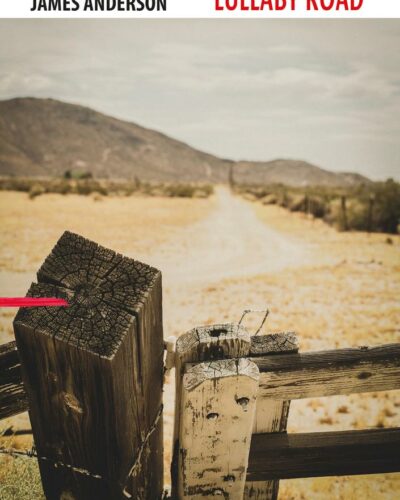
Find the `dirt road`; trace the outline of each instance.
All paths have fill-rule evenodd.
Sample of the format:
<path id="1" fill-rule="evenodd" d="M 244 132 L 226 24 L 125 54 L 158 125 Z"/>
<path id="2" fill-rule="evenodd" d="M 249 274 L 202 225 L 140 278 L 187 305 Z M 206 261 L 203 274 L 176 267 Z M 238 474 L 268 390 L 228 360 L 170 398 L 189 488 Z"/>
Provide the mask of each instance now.
<path id="1" fill-rule="evenodd" d="M 174 284 L 196 286 L 221 280 L 227 278 L 257 275 L 279 271 L 285 268 L 306 264 L 310 258 L 306 243 L 273 230 L 258 219 L 251 204 L 231 194 L 228 188 L 220 186 L 216 188 L 215 207 L 206 219 L 195 224 L 182 229 L 156 253 L 145 258 L 162 271 L 165 283 L 172 286 Z"/>
<path id="2" fill-rule="evenodd" d="M 227 187 L 219 186 L 215 190 L 214 207 L 209 215 L 201 221 L 174 231 L 172 236 L 164 244 L 150 250 L 129 252 L 132 257 L 153 265 L 163 271 L 164 282 L 167 286 L 176 284 L 192 286 L 219 281 L 226 278 L 249 276 L 273 272 L 286 268 L 307 263 L 310 257 L 305 242 L 282 234 L 270 228 L 258 219 L 251 204 L 233 195 Z M 23 294 L 36 275 L 32 272 L 22 272 L 16 273 L 4 271 L 0 274 L 0 289 L 3 296 Z M 153 231 L 159 231 L 156 226 Z"/>

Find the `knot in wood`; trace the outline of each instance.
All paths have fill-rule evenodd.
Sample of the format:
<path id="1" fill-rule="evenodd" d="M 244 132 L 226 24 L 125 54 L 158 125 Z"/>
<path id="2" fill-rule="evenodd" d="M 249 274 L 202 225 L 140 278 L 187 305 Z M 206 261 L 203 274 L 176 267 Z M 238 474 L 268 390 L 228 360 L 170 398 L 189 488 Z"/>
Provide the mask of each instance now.
<path id="1" fill-rule="evenodd" d="M 233 475 L 226 475 L 228 476 L 224 476 L 224 482 L 227 482 L 228 484 L 228 486 L 232 486 L 236 480 L 235 476 Z"/>
<path id="2" fill-rule="evenodd" d="M 95 308 L 101 304 L 103 298 L 102 294 L 98 288 L 93 285 L 89 283 L 78 285 L 74 292 L 74 300 L 81 305 L 85 307 L 91 308 Z"/>
<path id="3" fill-rule="evenodd" d="M 64 402 L 67 407 L 68 408 L 74 412 L 79 414 L 83 414 L 83 410 L 77 398 L 72 394 L 67 393 L 63 393 L 63 396 Z"/>

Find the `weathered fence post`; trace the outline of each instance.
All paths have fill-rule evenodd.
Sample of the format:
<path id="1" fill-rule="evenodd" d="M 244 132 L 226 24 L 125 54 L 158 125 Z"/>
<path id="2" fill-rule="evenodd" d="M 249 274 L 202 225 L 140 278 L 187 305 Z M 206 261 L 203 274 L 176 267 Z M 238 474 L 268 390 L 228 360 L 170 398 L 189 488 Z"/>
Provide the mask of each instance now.
<path id="1" fill-rule="evenodd" d="M 347 199 L 345 195 L 341 196 L 341 212 L 343 228 L 344 231 L 348 231 L 349 230 L 347 212 Z"/>
<path id="2" fill-rule="evenodd" d="M 221 495 L 231 499 L 241 499 L 243 495 L 258 384 L 258 371 L 255 364 L 245 359 L 229 359 L 246 357 L 250 351 L 250 336 L 244 328 L 234 324 L 225 324 L 196 328 L 178 339 L 176 347 L 176 399 L 174 451 L 172 470 L 173 497 L 182 499 L 199 498 L 206 496 Z M 197 364 L 185 369 L 185 363 L 202 362 Z"/>
<path id="3" fill-rule="evenodd" d="M 161 497 L 163 473 L 162 419 L 163 346 L 161 272 L 144 264 L 124 257 L 72 233 L 65 232 L 38 272 L 38 283 L 31 286 L 29 295 L 37 297 L 49 296 L 66 298 L 69 308 L 44 308 L 20 309 L 14 322 L 15 333 L 21 361 L 23 379 L 29 401 L 29 411 L 46 499 L 111 500 L 124 498 L 124 490 L 136 499 L 156 500 Z"/>
<path id="4" fill-rule="evenodd" d="M 254 417 L 259 374 L 257 365 L 245 358 L 226 360 L 206 362 L 194 365 L 184 374 L 183 381 L 181 406 L 182 418 L 179 439 L 180 444 L 179 457 L 179 499 L 189 499 L 219 496 L 233 500 L 242 500 L 244 491 Z"/>
<path id="5" fill-rule="evenodd" d="M 253 434 L 272 433 L 286 432 L 290 401 L 267 399 L 257 399 L 256 415 L 254 422 Z M 261 336 L 255 336 L 251 338 L 251 342 L 250 356 L 254 357 L 284 353 L 298 353 L 298 342 L 295 333 L 278 333 Z M 278 496 L 279 480 L 264 481 L 253 482 L 249 480 L 246 484 L 244 498 L 246 500 L 276 500 Z"/>

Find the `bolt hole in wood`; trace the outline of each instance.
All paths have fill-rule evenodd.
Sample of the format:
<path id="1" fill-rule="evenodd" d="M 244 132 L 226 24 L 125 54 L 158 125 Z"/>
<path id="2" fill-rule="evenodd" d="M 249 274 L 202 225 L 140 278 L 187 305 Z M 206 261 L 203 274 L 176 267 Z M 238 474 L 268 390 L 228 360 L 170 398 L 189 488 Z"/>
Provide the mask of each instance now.
<path id="1" fill-rule="evenodd" d="M 228 476 L 224 476 L 224 482 L 227 482 L 229 486 L 232 486 L 236 479 L 234 475 L 226 475 Z"/>
<path id="2" fill-rule="evenodd" d="M 236 399 L 236 403 L 241 406 L 244 411 L 247 411 L 249 402 L 250 401 L 249 398 L 245 397 L 241 397 L 241 398 Z"/>
<path id="3" fill-rule="evenodd" d="M 221 489 L 215 489 L 212 491 L 213 495 L 214 496 L 225 496 L 225 492 Z"/>
<path id="4" fill-rule="evenodd" d="M 225 335 L 228 333 L 227 329 L 221 328 L 217 329 L 215 329 L 211 330 L 210 335 L 212 337 L 217 338 L 221 336 L 221 335 Z"/>
<path id="5" fill-rule="evenodd" d="M 217 420 L 219 416 L 219 414 L 218 413 L 214 413 L 210 412 L 212 413 L 207 414 L 207 417 L 205 417 L 209 420 Z"/>

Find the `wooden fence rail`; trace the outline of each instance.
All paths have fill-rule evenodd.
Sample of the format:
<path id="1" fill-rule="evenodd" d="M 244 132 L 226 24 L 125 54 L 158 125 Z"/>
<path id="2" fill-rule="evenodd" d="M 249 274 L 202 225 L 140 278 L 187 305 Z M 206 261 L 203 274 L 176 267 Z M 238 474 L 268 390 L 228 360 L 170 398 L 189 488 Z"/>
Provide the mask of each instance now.
<path id="1" fill-rule="evenodd" d="M 253 358 L 257 353 L 260 357 L 261 342 L 266 342 L 272 355 L 276 336 L 270 335 L 267 341 L 262 337 L 252 337 L 252 350 L 250 354 L 260 372 L 260 392 L 257 396 L 279 400 L 288 399 L 296 399 L 388 390 L 393 389 L 400 377 L 400 344 L 391 344 L 382 346 L 303 353 L 293 356 L 281 355 Z M 0 346 L 0 420 L 29 410 L 20 372 L 21 367 L 15 341 Z M 296 353 L 294 336 L 288 346 L 289 352 Z"/>
<path id="2" fill-rule="evenodd" d="M 387 390 L 398 388 L 400 379 L 400 343 L 375 347 L 364 347 L 353 349 L 343 349 L 318 352 L 300 353 L 289 356 L 285 355 L 269 356 L 253 359 L 260 371 L 260 385 L 259 398 L 289 399 L 298 399 Z"/>
<path id="3" fill-rule="evenodd" d="M 258 481 L 328 476 L 387 473 L 400 471 L 400 429 L 374 429 L 370 430 L 335 432 L 302 433 L 288 434 L 257 434 L 253 435 L 250 451 L 249 465 L 247 472 L 247 480 Z"/>
<path id="4" fill-rule="evenodd" d="M 0 420 L 27 411 L 28 405 L 26 395 L 21 376 L 21 366 L 15 341 L 0 346 Z"/>

